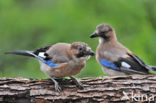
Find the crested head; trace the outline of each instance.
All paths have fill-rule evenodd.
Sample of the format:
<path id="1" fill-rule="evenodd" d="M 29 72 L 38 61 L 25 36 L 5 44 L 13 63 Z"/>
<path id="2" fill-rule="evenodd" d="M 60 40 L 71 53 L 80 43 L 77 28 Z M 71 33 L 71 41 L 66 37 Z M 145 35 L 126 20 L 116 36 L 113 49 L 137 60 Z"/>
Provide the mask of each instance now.
<path id="1" fill-rule="evenodd" d="M 85 57 L 87 57 L 91 55 L 92 57 L 94 54 L 94 53 L 91 49 L 86 43 L 82 42 L 75 42 L 71 44 L 71 50 L 74 56 L 78 58 Z"/>
<path id="2" fill-rule="evenodd" d="M 105 41 L 116 40 L 116 37 L 114 29 L 109 25 L 107 24 L 101 24 L 97 26 L 95 31 L 90 37 L 90 38 L 99 37 L 105 40 Z"/>

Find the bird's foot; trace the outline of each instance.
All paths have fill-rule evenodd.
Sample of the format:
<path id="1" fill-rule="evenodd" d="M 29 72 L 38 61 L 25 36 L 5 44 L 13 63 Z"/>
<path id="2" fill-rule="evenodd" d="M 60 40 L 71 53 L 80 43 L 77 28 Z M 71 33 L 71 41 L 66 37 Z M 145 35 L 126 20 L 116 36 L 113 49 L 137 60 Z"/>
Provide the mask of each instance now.
<path id="1" fill-rule="evenodd" d="M 55 87 L 55 91 L 60 92 L 62 91 L 62 89 L 59 85 L 57 81 L 53 78 L 52 77 L 50 78 L 54 83 Z"/>
<path id="2" fill-rule="evenodd" d="M 78 82 L 77 80 L 76 86 L 80 89 L 84 89 L 84 87 L 81 82 Z"/>
<path id="3" fill-rule="evenodd" d="M 61 92 L 62 90 L 62 89 L 56 81 L 55 85 L 55 89 L 57 92 Z"/>
<path id="4" fill-rule="evenodd" d="M 81 82 L 79 82 L 76 78 L 72 77 L 70 77 L 75 83 L 78 88 L 80 89 L 84 89 L 84 88 Z"/>

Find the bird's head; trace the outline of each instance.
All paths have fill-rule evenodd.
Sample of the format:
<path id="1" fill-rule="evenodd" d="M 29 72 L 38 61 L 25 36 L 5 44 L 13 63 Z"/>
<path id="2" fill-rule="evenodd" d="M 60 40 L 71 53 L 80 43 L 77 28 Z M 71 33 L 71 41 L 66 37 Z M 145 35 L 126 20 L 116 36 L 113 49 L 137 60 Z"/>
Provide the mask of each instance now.
<path id="1" fill-rule="evenodd" d="M 90 34 L 90 38 L 100 37 L 101 38 L 105 40 L 106 41 L 108 41 L 112 39 L 116 39 L 115 31 L 113 29 L 110 25 L 106 24 L 101 24 L 97 26 L 95 31 L 91 36 Z"/>
<path id="2" fill-rule="evenodd" d="M 94 56 L 95 54 L 92 50 L 86 43 L 82 42 L 75 42 L 71 44 L 71 50 L 73 55 L 77 58 L 84 58 L 88 59 L 90 56 Z"/>

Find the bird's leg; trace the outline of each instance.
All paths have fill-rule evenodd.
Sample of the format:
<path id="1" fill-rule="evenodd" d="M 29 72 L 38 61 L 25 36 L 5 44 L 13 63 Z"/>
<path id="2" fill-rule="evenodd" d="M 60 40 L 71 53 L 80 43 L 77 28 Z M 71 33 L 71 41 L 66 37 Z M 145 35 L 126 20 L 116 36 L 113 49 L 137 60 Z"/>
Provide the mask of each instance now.
<path id="1" fill-rule="evenodd" d="M 83 89 L 84 88 L 81 83 L 82 82 L 77 82 L 79 81 L 75 78 L 71 76 L 70 77 L 75 83 L 78 88 Z"/>
<path id="2" fill-rule="evenodd" d="M 55 89 L 57 92 L 61 92 L 62 90 L 58 83 L 54 78 L 50 77 L 50 79 L 54 82 L 55 88 Z"/>

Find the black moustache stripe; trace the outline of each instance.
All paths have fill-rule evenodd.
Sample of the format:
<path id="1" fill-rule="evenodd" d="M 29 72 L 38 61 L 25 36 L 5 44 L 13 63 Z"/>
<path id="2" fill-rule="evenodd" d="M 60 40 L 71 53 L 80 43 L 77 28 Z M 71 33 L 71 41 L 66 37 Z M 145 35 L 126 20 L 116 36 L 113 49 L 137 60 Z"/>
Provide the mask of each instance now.
<path id="1" fill-rule="evenodd" d="M 77 56 L 78 58 L 87 56 L 87 54 L 85 53 L 81 53 L 77 54 Z"/>
<path id="2" fill-rule="evenodd" d="M 106 40 L 109 40 L 109 37 L 105 35 L 102 35 L 100 36 Z"/>

